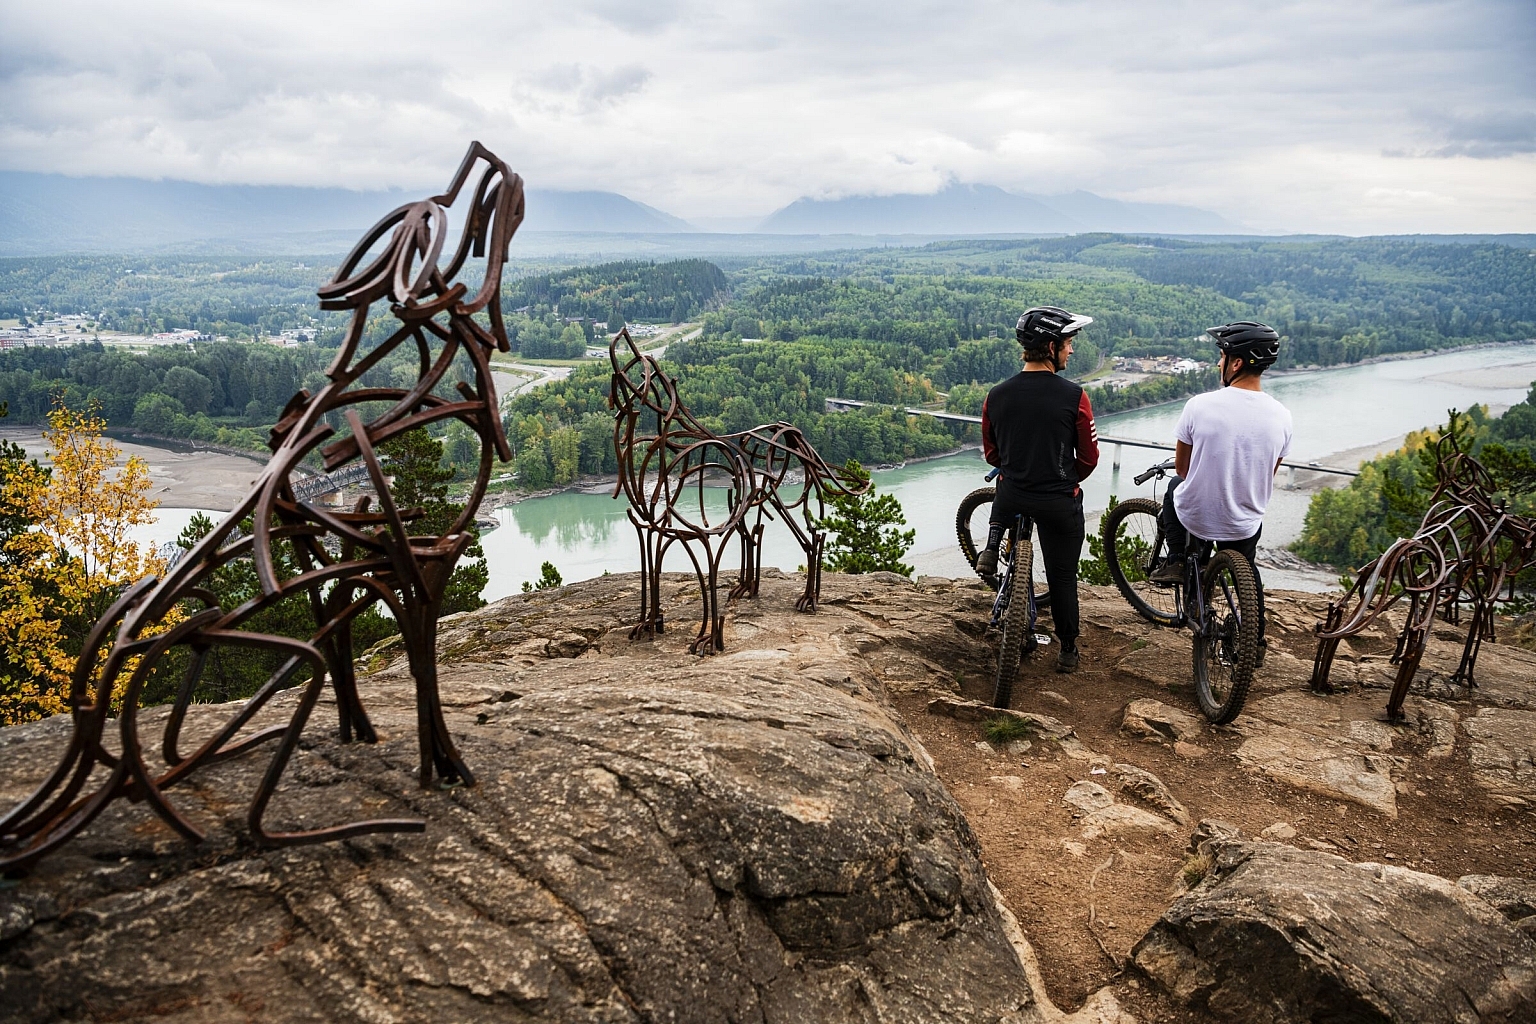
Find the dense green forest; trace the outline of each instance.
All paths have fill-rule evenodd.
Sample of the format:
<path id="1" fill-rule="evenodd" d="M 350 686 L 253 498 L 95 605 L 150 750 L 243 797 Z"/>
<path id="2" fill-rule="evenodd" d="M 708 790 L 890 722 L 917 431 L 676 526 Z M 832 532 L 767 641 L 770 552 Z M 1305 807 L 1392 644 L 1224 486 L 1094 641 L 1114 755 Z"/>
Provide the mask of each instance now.
<path id="1" fill-rule="evenodd" d="M 1301 536 L 1291 547 L 1305 558 L 1342 567 L 1356 567 L 1375 557 L 1398 537 L 1411 536 L 1418 528 L 1435 486 L 1435 444 L 1452 425 L 1448 423 L 1411 433 L 1401 449 L 1362 464 L 1360 473 L 1346 488 L 1322 490 L 1312 497 Z M 1474 453 L 1489 470 L 1498 492 L 1494 497 L 1508 502 L 1511 510 L 1529 516 L 1536 512 L 1536 393 L 1534 386 L 1525 400 L 1509 408 L 1500 418 L 1490 418 L 1483 407 L 1475 406 L 1457 417 L 1455 427 L 1463 449 Z"/>
<path id="2" fill-rule="evenodd" d="M 825 415 L 824 398 L 843 397 L 896 405 L 944 402 L 948 410 L 975 415 L 989 385 L 1017 371 L 1019 354 L 1011 330 L 1020 310 L 1055 303 L 1096 317 L 1081 339 L 1068 374 L 1090 377 L 1104 356 L 1186 355 L 1210 360 L 1205 326 L 1240 318 L 1264 319 L 1286 336 L 1281 365 L 1332 365 L 1386 353 L 1536 337 L 1536 261 L 1526 249 L 1490 243 L 1448 244 L 1398 239 L 1210 242 L 1084 234 L 1069 238 L 943 242 L 922 247 L 670 262 L 627 261 L 573 268 L 527 263 L 509 266 L 503 294 L 510 339 L 524 357 L 580 358 L 601 341 L 591 321 L 703 321 L 700 338 L 670 347 L 664 363 L 701 419 L 726 431 L 777 418 L 796 422 L 834 463 L 852 457 L 872 466 L 947 450 L 975 432 L 888 410 Z M 0 316 L 86 311 L 125 331 L 186 327 L 243 338 L 292 326 L 316 326 L 316 344 L 291 350 L 218 342 L 135 355 L 93 346 L 0 352 L 0 394 L 17 422 L 37 422 L 58 391 L 71 403 L 98 400 L 111 426 L 248 446 L 256 443 L 289 394 L 316 383 L 340 334 L 341 318 L 315 311 L 313 289 L 329 276 L 335 256 L 257 261 L 206 256 L 92 257 L 0 260 Z M 518 453 L 517 478 L 526 488 L 565 483 L 580 473 L 611 470 L 605 359 L 509 404 L 506 421 Z M 1206 372 L 1151 379 L 1123 389 L 1091 388 L 1095 409 L 1102 414 L 1182 397 L 1215 384 Z M 402 355 L 372 369 L 369 384 L 413 379 L 415 362 Z M 474 446 L 447 428 L 443 444 L 451 462 L 465 462 Z M 369 324 L 370 344 L 394 326 L 386 313 Z"/>
<path id="3" fill-rule="evenodd" d="M 270 426 L 289 399 L 302 387 L 316 388 L 324 382 L 323 371 L 335 351 L 313 346 L 278 348 L 270 345 L 219 342 L 199 344 L 194 350 L 170 345 L 136 353 L 92 343 L 64 348 L 23 348 L 0 353 L 0 401 L 8 402 L 11 422 L 39 424 L 57 401 L 77 410 L 95 402 L 111 428 L 133 427 L 155 435 L 187 438 L 245 448 L 260 448 L 265 438 L 261 427 Z"/>
<path id="4" fill-rule="evenodd" d="M 506 288 L 502 296 L 505 311 L 525 310 L 535 315 L 553 312 L 566 319 L 581 317 L 599 321 L 619 320 L 681 322 L 698 316 L 705 308 L 728 290 L 726 277 L 719 267 L 705 260 L 693 259 L 663 263 L 627 261 L 577 268 L 522 278 Z"/>
<path id="5" fill-rule="evenodd" d="M 1204 327 L 1239 318 L 1261 319 L 1287 338 L 1280 366 L 1332 365 L 1386 353 L 1536 337 L 1536 264 L 1529 250 L 1491 243 L 1460 245 L 1393 239 L 1335 239 L 1316 241 L 1197 242 L 1112 235 L 1083 235 L 1056 239 L 940 242 L 922 248 L 762 258 L 733 272 L 733 298 L 706 317 L 708 335 L 788 339 L 812 335 L 910 343 L 939 356 L 974 338 L 1009 337 L 1018 312 L 1030 305 L 1056 304 L 1096 317 L 1085 338 L 1106 354 L 1129 356 L 1170 354 L 1210 357 Z"/>

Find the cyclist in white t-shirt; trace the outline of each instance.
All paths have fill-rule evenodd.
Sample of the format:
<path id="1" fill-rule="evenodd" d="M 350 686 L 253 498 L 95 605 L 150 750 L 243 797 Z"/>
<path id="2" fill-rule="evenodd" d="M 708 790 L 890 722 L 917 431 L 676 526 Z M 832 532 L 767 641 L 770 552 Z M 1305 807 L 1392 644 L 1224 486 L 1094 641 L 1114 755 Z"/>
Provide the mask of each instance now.
<path id="1" fill-rule="evenodd" d="M 1276 331 L 1257 322 L 1241 321 L 1207 329 L 1220 350 L 1218 368 L 1223 388 L 1190 398 L 1176 426 L 1175 477 L 1169 486 L 1160 516 L 1168 546 L 1168 560 L 1151 575 L 1154 583 L 1179 583 L 1182 579 L 1182 563 L 1190 540 L 1213 542 L 1218 549 L 1232 549 L 1245 556 L 1259 576 L 1255 557 L 1264 514 L 1272 493 L 1275 472 L 1290 448 L 1293 429 L 1291 414 L 1282 404 L 1261 391 L 1260 374 L 1277 360 L 1280 341 Z M 1262 660 L 1264 633 L 1260 579 L 1260 655 Z"/>

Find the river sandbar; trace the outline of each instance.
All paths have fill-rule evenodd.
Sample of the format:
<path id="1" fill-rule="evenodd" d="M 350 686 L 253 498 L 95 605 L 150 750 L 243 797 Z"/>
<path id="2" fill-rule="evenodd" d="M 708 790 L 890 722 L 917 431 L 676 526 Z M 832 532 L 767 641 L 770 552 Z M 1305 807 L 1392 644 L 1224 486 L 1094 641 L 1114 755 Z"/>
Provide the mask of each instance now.
<path id="1" fill-rule="evenodd" d="M 120 466 L 135 455 L 148 463 L 152 485 L 150 496 L 162 507 L 229 511 L 247 495 L 268 460 L 255 453 L 245 456 L 200 449 L 175 449 L 112 438 L 120 453 L 117 461 Z M 33 427 L 0 428 L 0 437 L 20 445 L 30 456 L 46 463 L 47 445 L 40 429 Z"/>

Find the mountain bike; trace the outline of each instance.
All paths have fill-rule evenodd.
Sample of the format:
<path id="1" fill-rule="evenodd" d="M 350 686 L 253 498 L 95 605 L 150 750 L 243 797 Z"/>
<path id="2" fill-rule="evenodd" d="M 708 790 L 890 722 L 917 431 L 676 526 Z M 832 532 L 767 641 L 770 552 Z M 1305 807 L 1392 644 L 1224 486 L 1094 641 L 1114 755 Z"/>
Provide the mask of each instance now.
<path id="1" fill-rule="evenodd" d="M 1241 711 L 1260 657 L 1259 638 L 1261 603 L 1257 578 L 1247 558 L 1233 550 L 1214 550 L 1212 543 L 1191 537 L 1187 548 L 1183 575 L 1179 583 L 1154 583 L 1150 576 L 1169 559 L 1160 516 L 1162 503 L 1154 498 L 1133 498 L 1114 505 L 1102 518 L 1100 532 L 1107 569 L 1120 592 L 1141 616 L 1156 625 L 1175 628 L 1190 627 L 1193 634 L 1193 672 L 1197 702 L 1206 718 L 1216 725 L 1231 722 Z M 1133 478 L 1138 487 L 1154 477 L 1160 484 L 1175 468 L 1171 458 Z"/>
<path id="2" fill-rule="evenodd" d="M 956 533 L 960 548 L 970 566 L 974 571 L 981 546 L 975 541 L 978 534 L 984 541 L 989 526 L 991 505 L 995 499 L 996 487 L 988 486 L 974 490 L 965 496 L 958 508 L 956 519 Z M 1049 608 L 1051 600 L 1048 589 L 1034 593 L 1037 608 Z M 994 591 L 999 589 L 1001 573 L 994 575 L 978 575 Z M 985 476 L 984 481 L 990 483 L 1002 472 L 995 467 Z"/>
<path id="3" fill-rule="evenodd" d="M 1011 703 L 1012 689 L 1022 658 L 1033 652 L 1043 640 L 1035 631 L 1039 609 L 1049 605 L 1049 591 L 1035 593 L 1032 572 L 1033 559 L 1032 524 L 1025 516 L 1018 516 L 1006 532 L 999 553 L 999 570 L 996 575 L 981 578 L 996 591 L 988 629 L 1000 628 L 1002 632 L 995 681 L 993 705 L 1005 709 Z M 981 517 L 984 524 L 989 520 L 990 506 L 995 497 L 995 487 L 985 487 L 972 492 L 963 499 L 958 509 L 956 527 L 961 549 L 974 570 L 979 550 L 971 524 L 977 513 L 984 509 L 989 515 Z M 997 477 L 999 470 L 994 469 L 984 478 L 988 483 Z M 1016 601 L 1021 588 L 1024 600 Z"/>

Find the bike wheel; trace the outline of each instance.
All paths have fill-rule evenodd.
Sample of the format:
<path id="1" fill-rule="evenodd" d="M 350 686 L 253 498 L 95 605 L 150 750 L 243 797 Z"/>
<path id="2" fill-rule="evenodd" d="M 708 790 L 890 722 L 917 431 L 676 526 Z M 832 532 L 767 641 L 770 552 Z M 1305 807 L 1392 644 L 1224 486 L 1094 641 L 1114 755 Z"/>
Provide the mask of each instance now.
<path id="1" fill-rule="evenodd" d="M 1034 648 L 1033 624 L 1030 620 L 1029 607 L 1029 596 L 1025 588 L 1016 584 L 1027 571 L 1032 559 L 1032 544 L 1027 540 L 1017 544 L 1010 557 L 1015 559 L 1012 571 L 1008 573 L 1004 585 L 1010 592 L 1005 596 L 1006 606 L 1003 616 L 1002 633 L 995 679 L 993 707 L 1008 708 L 1011 702 L 1013 686 L 1023 655 Z"/>
<path id="2" fill-rule="evenodd" d="M 1233 551 L 1217 551 L 1202 572 L 1201 582 L 1205 607 L 1194 638 L 1193 665 L 1197 701 L 1203 714 L 1214 724 L 1230 723 L 1240 712 L 1251 684 L 1258 650 L 1259 606 L 1258 584 L 1248 560 Z"/>
<path id="3" fill-rule="evenodd" d="M 1119 503 L 1103 517 L 1100 527 L 1103 554 L 1110 576 L 1125 599 L 1144 618 L 1157 625 L 1173 626 L 1179 623 L 1177 592 L 1174 587 L 1150 583 L 1149 576 L 1166 560 L 1167 548 L 1160 522 L 1161 503 L 1149 498 L 1134 498 Z"/>
<path id="4" fill-rule="evenodd" d="M 969 565 L 974 569 L 981 546 L 977 542 L 973 521 L 978 510 L 986 509 L 986 513 L 980 517 L 979 525 L 984 539 L 991 505 L 995 497 L 995 487 L 986 487 L 972 491 L 960 503 L 956 517 L 956 532 L 960 548 Z M 989 581 L 989 585 L 996 586 L 995 577 Z"/>
<path id="5" fill-rule="evenodd" d="M 987 487 L 974 490 L 963 499 L 957 511 L 956 522 L 956 532 L 960 548 L 969 565 L 974 570 L 979 551 L 984 543 L 989 523 L 990 507 L 995 498 L 995 488 Z M 1049 591 L 1043 590 L 1037 592 L 1035 601 L 1037 608 L 1049 607 L 1050 600 Z M 982 576 L 984 582 L 995 590 L 999 579 L 995 576 Z M 979 535 L 982 543 L 976 542 Z"/>

